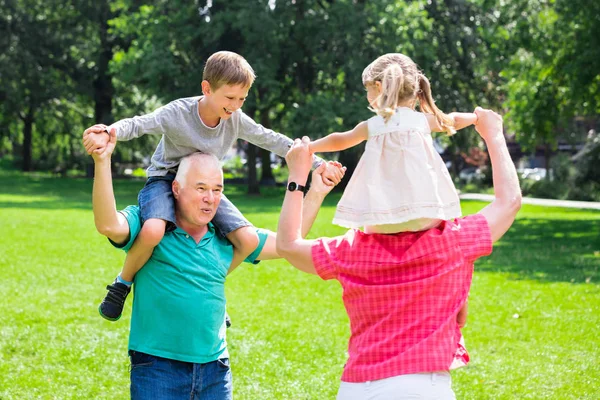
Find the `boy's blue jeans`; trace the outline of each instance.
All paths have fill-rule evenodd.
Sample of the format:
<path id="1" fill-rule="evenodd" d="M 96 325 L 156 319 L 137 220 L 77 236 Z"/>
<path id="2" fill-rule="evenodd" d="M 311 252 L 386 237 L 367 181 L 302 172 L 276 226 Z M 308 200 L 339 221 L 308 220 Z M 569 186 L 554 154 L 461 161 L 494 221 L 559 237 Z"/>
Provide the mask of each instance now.
<path id="1" fill-rule="evenodd" d="M 232 377 L 228 357 L 204 364 L 182 362 L 158 357 L 135 351 L 130 351 L 131 368 L 130 377 L 130 392 L 132 400 L 232 400 Z"/>

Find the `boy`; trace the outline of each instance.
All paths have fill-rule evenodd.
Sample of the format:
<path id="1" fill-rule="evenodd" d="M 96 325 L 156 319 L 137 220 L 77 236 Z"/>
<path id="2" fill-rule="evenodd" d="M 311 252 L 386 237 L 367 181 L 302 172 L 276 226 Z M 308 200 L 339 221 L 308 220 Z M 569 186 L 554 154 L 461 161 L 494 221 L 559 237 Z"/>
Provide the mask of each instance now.
<path id="1" fill-rule="evenodd" d="M 162 240 L 166 229 L 172 229 L 175 224 L 175 211 L 171 186 L 181 158 L 198 151 L 215 154 L 221 161 L 238 137 L 284 157 L 292 140 L 258 124 L 242 112 L 241 108 L 255 79 L 254 71 L 247 61 L 236 53 L 222 51 L 214 54 L 207 60 L 203 73 L 202 89 L 203 95 L 175 100 L 149 114 L 119 121 L 108 128 L 103 125 L 94 125 L 84 131 L 84 146 L 89 154 L 102 152 L 111 136 L 105 133 L 110 129 L 116 129 L 117 140 L 129 140 L 147 134 L 158 134 L 162 136 L 147 171 L 148 179 L 138 198 L 143 224 L 142 228 L 126 258 L 123 268 L 112 284 L 107 286 L 108 293 L 98 308 L 101 316 L 114 322 L 120 318 L 125 300 L 130 291 L 135 275 L 149 259 L 155 246 Z M 213 223 L 226 238 L 245 255 L 249 255 L 258 245 L 258 238 L 252 225 L 226 197 L 224 195 Z M 323 178 L 330 179 L 326 183 L 332 185 L 336 170 L 328 166 Z M 322 160 L 315 158 L 315 165 L 319 164 Z M 198 190 L 203 190 L 200 184 Z"/>

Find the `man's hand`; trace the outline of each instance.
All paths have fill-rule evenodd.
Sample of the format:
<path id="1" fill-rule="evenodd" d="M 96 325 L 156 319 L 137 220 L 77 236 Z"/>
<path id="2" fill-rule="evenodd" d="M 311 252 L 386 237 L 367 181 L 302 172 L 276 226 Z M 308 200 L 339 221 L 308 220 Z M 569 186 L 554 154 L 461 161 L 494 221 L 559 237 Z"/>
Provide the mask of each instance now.
<path id="1" fill-rule="evenodd" d="M 346 171 L 346 167 L 343 167 L 339 162 L 333 161 L 328 161 L 323 163 L 312 172 L 311 188 L 315 193 L 324 197 L 341 181 Z M 333 179 L 332 184 L 333 185 L 326 183 L 325 173 L 329 170 Z"/>
<path id="2" fill-rule="evenodd" d="M 116 129 L 112 128 L 109 132 L 104 131 L 101 135 L 108 138 L 107 142 L 103 149 L 99 151 L 93 151 L 91 154 L 95 162 L 102 161 L 106 159 L 110 159 L 111 156 L 115 148 L 117 140 L 116 135 Z M 100 135 L 97 133 L 92 133 L 89 135 Z"/>
<path id="3" fill-rule="evenodd" d="M 300 184 L 304 184 L 306 181 L 312 165 L 312 156 L 309 150 L 310 139 L 305 136 L 301 139 L 295 139 L 285 158 L 289 171 L 289 180 L 294 181 Z"/>
<path id="4" fill-rule="evenodd" d="M 109 142 L 110 138 L 110 134 L 108 134 L 108 129 L 106 125 L 102 124 L 97 124 L 85 130 L 83 134 L 83 144 L 86 150 L 89 155 L 95 154 L 99 154 L 105 151 L 105 149 Z M 115 137 L 116 140 L 116 134 Z"/>

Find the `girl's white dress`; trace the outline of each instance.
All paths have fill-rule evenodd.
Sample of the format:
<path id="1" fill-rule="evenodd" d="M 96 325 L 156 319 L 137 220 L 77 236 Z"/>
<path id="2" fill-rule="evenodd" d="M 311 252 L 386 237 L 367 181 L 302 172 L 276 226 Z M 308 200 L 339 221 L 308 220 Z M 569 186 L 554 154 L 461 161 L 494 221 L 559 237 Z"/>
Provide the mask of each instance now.
<path id="1" fill-rule="evenodd" d="M 376 116 L 368 120 L 368 138 L 365 150 L 338 204 L 333 223 L 350 228 L 365 227 L 366 233 L 393 233 L 405 231 L 419 231 L 431 228 L 443 221 L 461 216 L 461 210 L 457 192 L 443 160 L 434 148 L 429 124 L 424 114 L 401 106 L 386 124 L 381 116 Z"/>

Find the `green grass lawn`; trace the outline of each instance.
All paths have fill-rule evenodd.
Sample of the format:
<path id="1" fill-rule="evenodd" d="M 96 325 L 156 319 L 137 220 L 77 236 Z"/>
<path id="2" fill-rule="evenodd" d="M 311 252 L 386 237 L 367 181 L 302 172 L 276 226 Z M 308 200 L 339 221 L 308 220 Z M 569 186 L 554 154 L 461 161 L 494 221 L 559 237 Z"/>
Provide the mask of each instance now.
<path id="1" fill-rule="evenodd" d="M 112 281 L 123 263 L 124 254 L 114 249 L 95 231 L 91 209 L 91 180 L 60 179 L 0 173 L 0 294 L 0 399 L 128 399 L 128 361 L 126 353 L 131 300 L 122 319 L 114 324 L 98 317 L 97 306 L 105 293 L 104 286 Z M 458 399 L 600 399 L 600 212 L 524 206 L 510 232 L 496 246 L 493 255 L 478 261 L 471 292 L 469 320 L 464 332 L 472 360 L 469 366 L 453 372 L 454 387 Z M 340 285 L 298 272 L 284 261 L 269 261 L 255 266 L 243 265 L 227 281 L 228 309 L 234 324 L 228 332 L 236 399 L 334 399 L 346 356 L 348 322 L 341 300 Z M 247 197 L 240 188 L 228 188 L 231 198 L 255 225 L 275 230 L 283 192 L 274 189 L 262 197 Z M 313 230 L 313 236 L 334 236 L 344 231 L 330 224 L 339 194 L 329 197 Z M 119 208 L 134 202 L 143 181 L 119 181 L 115 183 Z M 485 203 L 463 202 L 463 213 L 477 212 Z"/>

